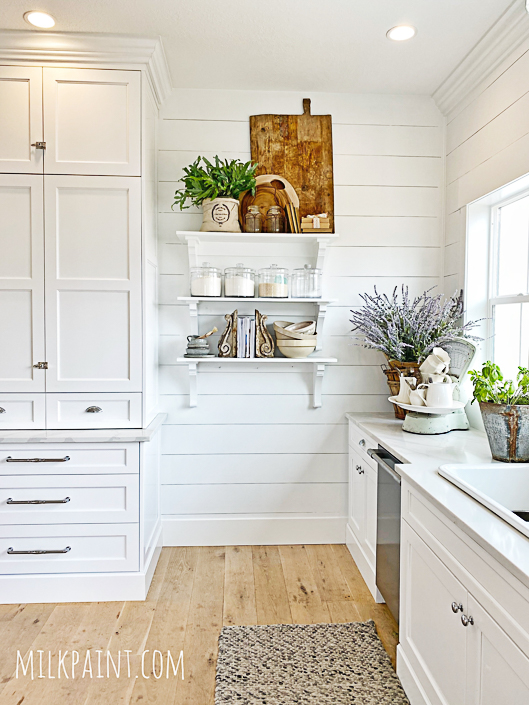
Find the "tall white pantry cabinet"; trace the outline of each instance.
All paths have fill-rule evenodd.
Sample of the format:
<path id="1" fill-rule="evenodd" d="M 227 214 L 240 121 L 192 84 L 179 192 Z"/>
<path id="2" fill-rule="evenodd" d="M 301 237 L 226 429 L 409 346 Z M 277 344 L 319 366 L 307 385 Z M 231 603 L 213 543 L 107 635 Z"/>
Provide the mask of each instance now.
<path id="1" fill-rule="evenodd" d="M 144 599 L 158 557 L 161 540 L 159 489 L 159 428 L 162 420 L 157 410 L 156 126 L 159 108 L 171 85 L 159 39 L 32 32 L 0 32 L 0 602 Z"/>

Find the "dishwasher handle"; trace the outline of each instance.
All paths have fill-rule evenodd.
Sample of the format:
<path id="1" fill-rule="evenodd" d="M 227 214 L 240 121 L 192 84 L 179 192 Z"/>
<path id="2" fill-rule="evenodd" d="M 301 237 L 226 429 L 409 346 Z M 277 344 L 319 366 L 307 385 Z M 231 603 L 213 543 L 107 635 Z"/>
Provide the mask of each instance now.
<path id="1" fill-rule="evenodd" d="M 380 455 L 380 449 L 368 449 L 367 454 L 372 458 L 386 471 L 390 474 L 393 479 L 400 485 L 401 483 L 401 478 L 395 470 L 390 466 L 387 463 Z"/>

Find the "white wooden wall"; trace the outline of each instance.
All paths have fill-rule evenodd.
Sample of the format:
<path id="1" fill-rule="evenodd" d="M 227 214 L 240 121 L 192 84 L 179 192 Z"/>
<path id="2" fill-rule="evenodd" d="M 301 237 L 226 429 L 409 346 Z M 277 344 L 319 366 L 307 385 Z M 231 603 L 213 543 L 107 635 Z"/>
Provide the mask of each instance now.
<path id="1" fill-rule="evenodd" d="M 475 200 L 529 172 L 529 44 L 527 40 L 514 54 L 504 61 L 496 71 L 474 89 L 447 117 L 446 144 L 446 232 L 444 262 L 445 290 L 451 291 L 464 285 L 466 205 Z"/>
<path id="2" fill-rule="evenodd" d="M 408 284 L 413 294 L 437 284 L 441 273 L 444 120 L 429 97 L 202 91 L 177 91 L 164 107 L 159 132 L 159 217 L 161 397 L 162 409 L 168 413 L 162 444 L 162 502 L 165 544 L 344 542 L 347 489 L 347 445 L 345 411 L 389 411 L 386 380 L 379 368 L 383 358 L 350 344 L 349 310 L 360 303 L 359 294 L 374 289 L 390 292 L 395 285 Z M 174 234 L 177 229 L 199 229 L 202 217 L 198 211 L 171 212 L 172 197 L 183 167 L 200 155 L 250 159 L 249 115 L 265 113 L 302 113 L 302 97 L 312 97 L 312 114 L 333 114 L 336 228 L 340 238 L 330 252 L 324 295 L 340 300 L 328 316 L 322 354 L 336 356 L 340 361 L 325 374 L 323 408 L 311 409 L 310 376 L 281 364 L 274 372 L 232 367 L 228 370 L 204 372 L 199 377 L 199 407 L 189 409 L 187 369 L 174 363 L 183 352 L 190 328 L 187 307 L 178 304 L 177 295 L 188 295 L 187 253 Z M 213 262 L 222 267 L 241 262 L 258 267 L 276 262 L 290 267 L 301 266 L 308 260 L 286 247 L 270 256 L 260 249 L 220 252 Z M 223 330 L 223 307 L 213 303 L 204 309 L 199 324 L 202 333 L 214 325 Z M 312 309 L 277 306 L 266 309 L 272 319 L 305 320 Z"/>

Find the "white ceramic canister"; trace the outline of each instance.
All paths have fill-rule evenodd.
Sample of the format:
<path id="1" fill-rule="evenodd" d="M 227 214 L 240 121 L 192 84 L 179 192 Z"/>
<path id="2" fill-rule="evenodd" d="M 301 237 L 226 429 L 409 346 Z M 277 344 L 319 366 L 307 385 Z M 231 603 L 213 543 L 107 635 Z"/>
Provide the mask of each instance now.
<path id="1" fill-rule="evenodd" d="M 243 264 L 237 264 L 236 267 L 225 268 L 224 293 L 225 297 L 255 297 L 255 280 L 256 276 L 255 271 L 249 268 L 245 268 Z"/>
<path id="2" fill-rule="evenodd" d="M 191 268 L 190 272 L 191 284 L 191 295 L 199 297 L 221 297 L 222 279 L 221 271 L 217 268 L 213 267 L 207 262 L 201 267 Z"/>

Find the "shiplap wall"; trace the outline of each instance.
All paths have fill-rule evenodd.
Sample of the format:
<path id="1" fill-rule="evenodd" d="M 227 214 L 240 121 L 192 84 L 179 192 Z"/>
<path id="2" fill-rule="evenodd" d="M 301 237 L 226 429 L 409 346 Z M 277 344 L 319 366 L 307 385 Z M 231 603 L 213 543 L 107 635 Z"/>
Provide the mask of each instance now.
<path id="1" fill-rule="evenodd" d="M 501 66 L 490 76 L 476 87 L 447 117 L 446 144 L 446 231 L 444 265 L 445 289 L 452 290 L 464 286 L 465 238 L 466 228 L 466 205 L 529 172 L 529 40 L 512 55 L 503 61 Z"/>
<path id="2" fill-rule="evenodd" d="M 203 91 L 176 91 L 163 110 L 159 133 L 159 208 L 161 403 L 169 417 L 163 430 L 162 493 L 165 544 L 193 544 L 320 542 L 344 542 L 347 498 L 347 431 L 345 411 L 390 411 L 386 381 L 379 367 L 382 357 L 351 345 L 349 309 L 360 304 L 359 294 L 377 287 L 389 293 L 395 285 L 408 284 L 414 294 L 439 283 L 441 273 L 444 121 L 430 97 Z M 199 406 L 189 409 L 187 369 L 174 363 L 183 352 L 190 327 L 188 309 L 176 297 L 190 293 L 186 247 L 177 241 L 175 230 L 198 230 L 202 219 L 199 211 L 171 212 L 172 197 L 183 168 L 199 155 L 250 159 L 249 115 L 265 113 L 301 113 L 303 97 L 312 97 L 312 114 L 333 114 L 336 230 L 341 237 L 330 251 L 323 296 L 339 299 L 327 317 L 322 355 L 336 356 L 340 362 L 326 370 L 322 409 L 311 409 L 311 373 L 299 371 L 286 361 L 271 371 L 257 364 L 212 368 L 199 374 Z M 257 267 L 277 263 L 291 268 L 309 261 L 310 252 L 284 246 L 274 252 L 257 245 L 240 251 L 226 246 L 206 258 L 221 268 L 241 262 Z M 304 320 L 313 316 L 313 307 L 277 304 L 259 307 L 271 319 Z M 202 308 L 198 325 L 203 333 L 215 324 L 222 331 L 228 307 L 214 302 Z"/>

